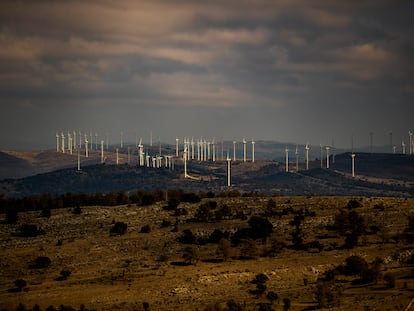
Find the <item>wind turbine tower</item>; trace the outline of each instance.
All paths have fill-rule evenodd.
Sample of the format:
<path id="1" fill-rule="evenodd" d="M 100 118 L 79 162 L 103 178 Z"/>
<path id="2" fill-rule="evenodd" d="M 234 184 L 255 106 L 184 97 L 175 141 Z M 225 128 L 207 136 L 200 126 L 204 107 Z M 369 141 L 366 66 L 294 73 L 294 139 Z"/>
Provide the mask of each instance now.
<path id="1" fill-rule="evenodd" d="M 73 131 L 73 147 L 76 151 L 77 147 L 76 132 L 77 131 Z"/>
<path id="2" fill-rule="evenodd" d="M 56 133 L 56 152 L 59 152 L 59 135 L 60 134 Z"/>
<path id="3" fill-rule="evenodd" d="M 123 148 L 123 133 L 121 130 L 121 135 L 120 148 Z"/>
<path id="4" fill-rule="evenodd" d="M 119 164 L 119 150 L 120 149 L 116 148 L 116 161 L 117 167 Z"/>
<path id="5" fill-rule="evenodd" d="M 243 140 L 243 162 L 246 162 L 246 143 L 247 143 L 244 137 Z"/>
<path id="6" fill-rule="evenodd" d="M 353 152 L 351 153 L 352 167 L 351 171 L 352 173 L 352 177 L 355 177 L 355 153 Z"/>
<path id="7" fill-rule="evenodd" d="M 330 168 L 329 163 L 330 165 L 329 160 L 329 153 L 330 147 L 328 146 L 326 146 L 326 168 L 328 169 Z"/>
<path id="8" fill-rule="evenodd" d="M 286 145 L 285 152 L 285 171 L 288 172 L 289 172 L 289 150 Z"/>
<path id="9" fill-rule="evenodd" d="M 252 163 L 256 162 L 255 161 L 255 142 L 253 139 L 251 143 L 252 145 Z"/>
<path id="10" fill-rule="evenodd" d="M 195 157 L 194 148 L 194 139 L 192 136 L 191 143 L 191 158 L 193 161 Z"/>
<path id="11" fill-rule="evenodd" d="M 297 145 L 295 150 L 296 162 L 296 172 L 300 171 L 299 170 L 299 156 L 298 147 Z"/>
<path id="12" fill-rule="evenodd" d="M 406 150 L 406 145 L 404 141 L 402 141 L 402 154 L 404 154 L 405 156 Z"/>
<path id="13" fill-rule="evenodd" d="M 306 157 L 306 170 L 310 169 L 309 168 L 309 149 L 310 149 L 308 144 L 307 143 L 305 147 Z"/>
<path id="14" fill-rule="evenodd" d="M 85 156 L 87 159 L 89 155 L 88 148 L 88 141 L 86 133 L 85 136 Z"/>
<path id="15" fill-rule="evenodd" d="M 79 171 L 81 170 L 80 165 L 80 148 L 78 148 L 77 151 L 77 170 Z"/>
<path id="16" fill-rule="evenodd" d="M 236 141 L 233 141 L 233 160 L 236 161 Z"/>
<path id="17" fill-rule="evenodd" d="M 98 135 L 96 131 L 95 134 L 95 149 L 98 150 Z"/>
<path id="18" fill-rule="evenodd" d="M 180 156 L 179 155 L 179 150 L 178 147 L 179 149 L 178 143 L 179 145 L 179 138 L 176 138 L 176 157 Z"/>
<path id="19" fill-rule="evenodd" d="M 62 143 L 61 142 L 62 147 L 61 145 L 62 149 L 62 153 L 65 153 L 65 137 L 62 131 L 61 135 L 61 139 Z"/>
<path id="20" fill-rule="evenodd" d="M 105 141 L 101 140 L 101 163 L 104 163 L 104 142 Z"/>
<path id="21" fill-rule="evenodd" d="M 187 149 L 185 145 L 184 148 L 183 154 L 184 168 L 184 178 L 187 178 Z"/>
<path id="22" fill-rule="evenodd" d="M 320 167 L 323 168 L 323 148 L 321 143 L 320 146 Z"/>
<path id="23" fill-rule="evenodd" d="M 409 155 L 412 155 L 413 153 L 413 132 L 411 131 L 408 132 L 409 138 Z"/>
<path id="24" fill-rule="evenodd" d="M 230 187 L 231 187 L 231 157 L 230 159 L 229 154 L 227 154 L 227 186 Z"/>

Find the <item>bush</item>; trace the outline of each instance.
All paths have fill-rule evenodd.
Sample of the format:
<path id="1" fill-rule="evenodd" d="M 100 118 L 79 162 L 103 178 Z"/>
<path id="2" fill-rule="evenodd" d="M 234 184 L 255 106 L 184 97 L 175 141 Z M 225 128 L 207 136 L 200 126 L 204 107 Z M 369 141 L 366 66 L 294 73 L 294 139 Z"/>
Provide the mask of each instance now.
<path id="1" fill-rule="evenodd" d="M 386 273 L 383 278 L 389 288 L 395 288 L 395 284 L 396 278 L 392 273 Z"/>
<path id="2" fill-rule="evenodd" d="M 273 225 L 265 218 L 257 216 L 252 216 L 249 220 L 248 222 L 250 226 L 251 230 L 250 231 L 250 237 L 254 239 L 265 238 L 266 238 L 272 233 L 273 229 Z"/>
<path id="3" fill-rule="evenodd" d="M 29 266 L 30 268 L 35 269 L 42 269 L 47 268 L 51 265 L 51 261 L 49 257 L 45 256 L 40 256 L 36 258 L 33 264 Z"/>
<path id="4" fill-rule="evenodd" d="M 171 226 L 172 224 L 172 222 L 168 220 L 166 220 L 164 219 L 161 224 L 161 228 L 165 228 Z"/>
<path id="5" fill-rule="evenodd" d="M 18 279 L 14 281 L 14 285 L 16 286 L 16 290 L 19 292 L 22 291 L 23 288 L 27 286 L 27 282 L 23 279 Z"/>
<path id="6" fill-rule="evenodd" d="M 55 280 L 60 281 L 67 280 L 70 275 L 71 275 L 71 271 L 67 270 L 61 270 L 60 272 L 60 276 Z"/>
<path id="7" fill-rule="evenodd" d="M 347 258 L 346 259 L 346 265 L 344 268 L 344 274 L 350 276 L 355 275 L 359 275 L 364 271 L 368 269 L 368 264 L 365 259 L 359 256 L 354 255 Z"/>
<path id="8" fill-rule="evenodd" d="M 50 208 L 44 208 L 41 210 L 40 217 L 49 218 L 51 217 L 51 212 Z"/>
<path id="9" fill-rule="evenodd" d="M 219 244 L 216 251 L 217 255 L 222 257 L 224 261 L 226 261 L 230 258 L 232 254 L 232 250 L 230 241 L 224 238 L 222 238 L 219 242 Z"/>
<path id="10" fill-rule="evenodd" d="M 122 222 L 115 222 L 115 223 L 111 229 L 110 230 L 110 235 L 122 235 L 126 233 L 127 229 L 127 224 Z"/>
<path id="11" fill-rule="evenodd" d="M 150 225 L 146 225 L 142 227 L 141 228 L 140 233 L 149 233 L 151 232 L 151 228 Z"/>
<path id="12" fill-rule="evenodd" d="M 362 204 L 358 201 L 354 199 L 351 199 L 347 204 L 344 208 L 351 209 L 357 208 L 362 206 Z"/>
<path id="13" fill-rule="evenodd" d="M 261 273 L 260 273 L 255 276 L 255 278 L 250 282 L 253 284 L 265 284 L 269 279 L 265 274 Z"/>
<path id="14" fill-rule="evenodd" d="M 76 207 L 72 209 L 72 213 L 77 215 L 82 214 L 82 209 L 78 204 Z"/>
<path id="15" fill-rule="evenodd" d="M 182 243 L 183 244 L 195 244 L 197 243 L 197 239 L 195 235 L 193 234 L 191 230 L 187 229 L 185 229 L 182 236 L 178 238 L 178 242 Z"/>
<path id="16" fill-rule="evenodd" d="M 7 209 L 6 212 L 5 222 L 8 224 L 16 224 L 18 220 L 18 209 L 14 207 L 11 207 Z"/>
<path id="17" fill-rule="evenodd" d="M 34 224 L 24 224 L 20 226 L 18 235 L 24 237 L 35 237 L 39 235 L 44 234 L 44 231 L 38 229 L 36 225 Z"/>
<path id="18" fill-rule="evenodd" d="M 183 252 L 183 256 L 182 256 L 185 262 L 189 264 L 195 264 L 198 262 L 199 258 L 199 251 L 197 247 L 191 246 L 189 246 L 185 248 Z"/>

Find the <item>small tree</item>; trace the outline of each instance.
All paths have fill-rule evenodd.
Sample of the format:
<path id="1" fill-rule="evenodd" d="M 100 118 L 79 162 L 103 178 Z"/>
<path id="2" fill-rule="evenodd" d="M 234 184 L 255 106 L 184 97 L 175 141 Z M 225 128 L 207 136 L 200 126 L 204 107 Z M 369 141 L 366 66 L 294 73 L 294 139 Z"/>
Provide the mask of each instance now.
<path id="1" fill-rule="evenodd" d="M 115 223 L 111 229 L 110 230 L 110 234 L 113 235 L 122 235 L 126 233 L 127 229 L 127 224 L 122 222 L 115 222 Z"/>
<path id="2" fill-rule="evenodd" d="M 197 247 L 191 246 L 187 246 L 189 247 L 184 248 L 183 255 L 184 256 L 182 256 L 185 262 L 189 264 L 194 264 L 194 265 L 198 262 L 199 258 L 199 250 Z"/>
<path id="3" fill-rule="evenodd" d="M 33 264 L 29 266 L 30 268 L 35 269 L 42 269 L 47 268 L 51 265 L 51 261 L 49 257 L 45 256 L 40 256 L 36 258 Z"/>
<path id="4" fill-rule="evenodd" d="M 16 291 L 21 292 L 23 288 L 27 286 L 27 282 L 23 279 L 18 279 L 14 281 L 14 285 L 16 286 Z"/>
<path id="5" fill-rule="evenodd" d="M 283 301 L 283 307 L 284 311 L 288 311 L 289 310 L 291 306 L 291 302 L 289 298 L 284 298 Z"/>
<path id="6" fill-rule="evenodd" d="M 222 256 L 223 260 L 226 261 L 231 257 L 232 251 L 230 240 L 223 238 L 219 241 L 216 253 L 220 256 Z"/>
<path id="7" fill-rule="evenodd" d="M 395 288 L 395 282 L 396 280 L 395 275 L 394 275 L 391 273 L 386 273 L 383 278 L 389 288 Z"/>

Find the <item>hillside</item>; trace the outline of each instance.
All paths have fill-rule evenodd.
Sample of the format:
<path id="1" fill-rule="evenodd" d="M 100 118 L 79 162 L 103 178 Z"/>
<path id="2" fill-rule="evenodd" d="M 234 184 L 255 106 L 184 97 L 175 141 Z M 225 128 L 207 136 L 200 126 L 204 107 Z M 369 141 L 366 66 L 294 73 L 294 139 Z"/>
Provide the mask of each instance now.
<path id="1" fill-rule="evenodd" d="M 233 310 L 282 310 L 288 301 L 291 311 L 332 308 L 339 311 L 388 310 L 404 310 L 412 298 L 414 287 L 414 250 L 412 242 L 414 231 L 413 199 L 344 197 L 257 197 L 207 198 L 198 203 L 178 202 L 178 206 L 166 209 L 167 202 L 160 202 L 147 206 L 128 205 L 114 206 L 83 206 L 76 214 L 72 208 L 51 209 L 49 215 L 40 211 L 20 212 L 17 224 L 0 223 L 1 276 L 0 281 L 0 310 L 15 310 L 19 303 L 28 308 L 38 305 L 42 311 L 49 306 L 64 306 L 84 310 L 166 310 L 230 310 L 224 308 L 233 306 Z M 339 219 L 359 235 L 355 244 L 347 246 L 345 237 L 333 223 Z M 37 230 L 33 236 L 25 236 L 22 225 L 33 224 Z M 118 234 L 109 234 L 117 222 L 125 224 L 125 230 Z M 336 218 L 341 209 L 346 216 Z"/>

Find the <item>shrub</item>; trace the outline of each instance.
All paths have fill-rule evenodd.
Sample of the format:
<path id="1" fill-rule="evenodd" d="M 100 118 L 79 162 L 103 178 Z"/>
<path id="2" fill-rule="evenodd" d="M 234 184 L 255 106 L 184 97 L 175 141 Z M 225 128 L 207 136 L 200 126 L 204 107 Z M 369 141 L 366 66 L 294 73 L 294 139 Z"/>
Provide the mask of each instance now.
<path id="1" fill-rule="evenodd" d="M 230 241 L 224 238 L 222 238 L 219 242 L 216 253 L 223 258 L 224 261 L 226 261 L 231 257 L 232 251 L 231 245 Z"/>
<path id="2" fill-rule="evenodd" d="M 45 256 L 40 256 L 36 258 L 33 264 L 29 266 L 30 268 L 35 269 L 40 269 L 47 268 L 51 265 L 51 261 L 49 257 Z"/>
<path id="3" fill-rule="evenodd" d="M 195 235 L 194 235 L 190 229 L 185 229 L 182 236 L 178 238 L 178 242 L 182 243 L 183 244 L 195 244 L 197 243 L 197 239 Z"/>
<path id="4" fill-rule="evenodd" d="M 20 226 L 18 235 L 24 237 L 35 237 L 39 235 L 44 234 L 44 231 L 38 229 L 36 225 L 34 224 L 24 224 Z"/>
<path id="5" fill-rule="evenodd" d="M 261 273 L 260 273 L 255 276 L 255 278 L 250 282 L 253 284 L 265 284 L 269 279 L 265 274 Z"/>
<path id="6" fill-rule="evenodd" d="M 349 201 L 345 207 L 345 208 L 350 209 L 352 209 L 357 208 L 362 206 L 362 204 L 358 201 L 354 199 L 353 199 L 349 200 Z"/>
<path id="7" fill-rule="evenodd" d="M 40 217 L 49 218 L 51 217 L 51 212 L 50 208 L 44 208 L 41 210 Z"/>
<path id="8" fill-rule="evenodd" d="M 61 270 L 60 272 L 60 276 L 55 280 L 60 281 L 67 280 L 70 275 L 71 275 L 71 271 L 67 270 Z"/>
<path id="9" fill-rule="evenodd" d="M 72 209 L 72 213 L 75 214 L 82 214 L 82 209 L 78 204 L 76 207 Z"/>
<path id="10" fill-rule="evenodd" d="M 7 209 L 6 212 L 5 222 L 8 224 L 16 224 L 18 220 L 18 209 L 14 207 L 11 207 Z"/>
<path id="11" fill-rule="evenodd" d="M 288 298 L 284 298 L 283 301 L 283 307 L 284 311 L 288 311 L 290 309 L 291 303 L 290 299 Z"/>
<path id="12" fill-rule="evenodd" d="M 385 282 L 389 288 L 395 288 L 395 284 L 396 278 L 392 273 L 386 273 L 383 278 Z"/>
<path id="13" fill-rule="evenodd" d="M 14 285 L 16 286 L 16 290 L 20 292 L 23 288 L 27 286 L 27 282 L 23 279 L 18 279 L 14 281 Z"/>
<path id="14" fill-rule="evenodd" d="M 172 224 L 172 222 L 168 220 L 166 220 L 164 219 L 161 224 L 161 228 L 165 228 L 171 226 Z"/>
<path id="15" fill-rule="evenodd" d="M 150 225 L 146 225 L 142 227 L 141 228 L 140 233 L 149 233 L 151 232 L 151 228 Z"/>
<path id="16" fill-rule="evenodd" d="M 344 268 L 344 274 L 349 276 L 356 275 L 360 275 L 364 270 L 368 269 L 368 264 L 365 259 L 359 256 L 354 255 L 347 258 L 346 259 L 346 264 Z"/>
<path id="17" fill-rule="evenodd" d="M 198 262 L 199 258 L 199 251 L 197 247 L 191 246 L 189 246 L 185 248 L 183 252 L 183 256 L 182 256 L 185 262 L 189 264 L 195 264 Z"/>
<path id="18" fill-rule="evenodd" d="M 127 224 L 122 222 L 115 222 L 115 223 L 110 230 L 110 235 L 122 235 L 126 233 L 127 229 Z"/>
<path id="19" fill-rule="evenodd" d="M 272 302 L 277 300 L 278 298 L 278 294 L 272 291 L 269 291 L 266 296 L 267 299 Z"/>
<path id="20" fill-rule="evenodd" d="M 265 218 L 257 216 L 252 216 L 249 220 L 248 222 L 250 226 L 251 230 L 250 231 L 250 237 L 254 239 L 265 238 L 266 238 L 272 233 L 273 229 L 273 225 Z"/>
<path id="21" fill-rule="evenodd" d="M 359 237 L 366 231 L 366 225 L 363 217 L 359 215 L 356 211 L 352 210 L 351 211 L 341 210 L 341 212 L 335 216 L 335 220 L 334 227 L 336 231 L 345 237 L 345 247 L 352 248 L 357 245 Z"/>

